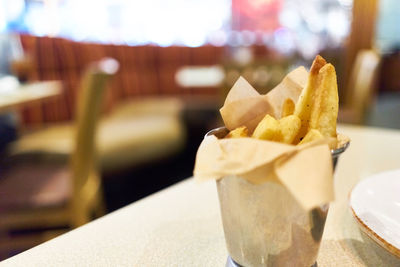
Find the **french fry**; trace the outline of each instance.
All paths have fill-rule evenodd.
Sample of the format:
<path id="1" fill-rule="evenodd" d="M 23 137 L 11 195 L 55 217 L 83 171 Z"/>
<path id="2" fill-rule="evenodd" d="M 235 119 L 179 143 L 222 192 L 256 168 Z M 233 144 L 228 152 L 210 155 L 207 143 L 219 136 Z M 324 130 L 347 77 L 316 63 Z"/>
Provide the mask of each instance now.
<path id="1" fill-rule="evenodd" d="M 310 142 L 321 139 L 325 138 L 327 139 L 327 143 L 330 149 L 336 149 L 338 145 L 338 143 L 337 138 L 333 137 L 324 137 L 319 131 L 315 129 L 310 129 L 312 130 L 308 131 L 306 135 L 298 145 L 304 144 Z"/>
<path id="2" fill-rule="evenodd" d="M 331 64 L 327 64 L 321 68 L 319 72 L 320 80 L 319 84 L 315 90 L 314 97 L 314 103 L 311 111 L 309 123 L 309 129 L 315 129 L 319 131 L 324 137 L 336 137 L 336 124 L 338 113 L 339 104 L 337 83 L 336 78 L 335 68 Z"/>
<path id="3" fill-rule="evenodd" d="M 294 113 L 295 105 L 292 99 L 288 98 L 284 101 L 284 103 L 283 104 L 281 118 L 283 118 L 287 116 L 292 115 Z"/>
<path id="4" fill-rule="evenodd" d="M 239 127 L 229 132 L 226 138 L 233 138 L 248 137 L 248 130 L 246 126 L 241 126 L 243 127 Z"/>
<path id="5" fill-rule="evenodd" d="M 298 134 L 295 138 L 294 143 L 297 144 L 306 134 L 309 128 L 309 121 L 313 104 L 313 98 L 315 89 L 317 88 L 320 82 L 320 77 L 319 72 L 322 67 L 327 63 L 322 57 L 318 55 L 314 60 L 308 77 L 307 85 L 303 90 L 296 104 L 294 114 L 300 118 L 301 122 L 301 127 Z"/>
<path id="6" fill-rule="evenodd" d="M 279 142 L 289 144 L 303 144 L 321 139 L 325 139 L 331 149 L 335 149 L 338 145 L 336 130 L 336 124 L 338 113 L 338 92 L 335 69 L 332 65 L 327 63 L 321 56 L 317 56 L 312 65 L 308 78 L 307 84 L 303 89 L 296 105 L 291 98 L 286 98 L 282 104 L 281 119 L 278 120 L 272 116 L 268 114 L 259 122 L 251 137 L 259 139 Z M 248 130 L 244 125 L 230 132 L 226 137 L 230 138 L 248 137 Z"/>
<path id="7" fill-rule="evenodd" d="M 307 132 L 307 133 L 304 137 L 299 143 L 298 145 L 304 144 L 312 141 L 324 138 L 324 137 L 319 131 L 315 129 L 311 129 L 311 130 Z"/>
<path id="8" fill-rule="evenodd" d="M 289 144 L 291 144 L 298 133 L 300 129 L 301 125 L 301 120 L 295 115 L 289 115 L 279 120 L 279 125 L 281 134 L 280 135 L 280 140 L 277 140 L 277 141 Z"/>
<path id="9" fill-rule="evenodd" d="M 269 140 L 273 141 L 279 139 L 280 137 L 280 128 L 279 123 L 276 119 L 271 116 L 267 114 L 259 123 L 253 133 L 252 137 L 259 139 L 265 140 Z"/>

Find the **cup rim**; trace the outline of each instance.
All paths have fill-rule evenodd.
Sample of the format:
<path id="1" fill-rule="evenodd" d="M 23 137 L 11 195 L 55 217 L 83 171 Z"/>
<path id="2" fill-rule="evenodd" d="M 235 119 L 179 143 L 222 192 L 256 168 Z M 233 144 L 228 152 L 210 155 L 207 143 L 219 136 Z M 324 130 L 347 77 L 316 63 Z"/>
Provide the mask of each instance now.
<path id="1" fill-rule="evenodd" d="M 224 126 L 220 127 L 218 127 L 213 129 L 209 131 L 205 134 L 205 137 L 207 137 L 211 135 L 216 135 L 216 134 L 225 132 L 227 135 L 229 132 L 229 130 Z M 345 151 L 348 147 L 350 143 L 350 141 L 345 142 L 341 147 L 334 149 L 329 150 L 331 151 L 332 156 L 337 156 Z"/>

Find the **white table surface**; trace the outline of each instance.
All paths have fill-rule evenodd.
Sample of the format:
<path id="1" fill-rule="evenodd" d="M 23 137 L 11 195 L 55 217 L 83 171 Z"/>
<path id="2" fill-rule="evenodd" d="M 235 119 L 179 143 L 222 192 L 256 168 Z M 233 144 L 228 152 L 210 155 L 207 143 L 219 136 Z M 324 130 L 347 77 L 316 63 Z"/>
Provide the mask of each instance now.
<path id="1" fill-rule="evenodd" d="M 57 96 L 61 94 L 62 90 L 62 83 L 59 81 L 43 81 L 39 82 L 31 82 L 26 84 L 20 85 L 14 89 L 5 91 L 0 91 L 0 112 L 4 112 L 19 108 L 35 103 Z"/>
<path id="2" fill-rule="evenodd" d="M 0 266 L 224 266 L 227 256 L 215 184 L 211 182 L 198 184 L 192 178 L 184 181 L 65 234 L 2 262 Z M 331 205 L 318 260 L 319 266 L 400 266 L 400 260 L 391 255 L 361 235 L 347 206 L 347 201 L 350 190 L 358 181 L 373 173 L 391 169 L 400 168 L 400 131 L 346 126 L 341 125 L 339 131 L 352 139 L 349 149 L 340 159 L 336 172 L 335 179 L 336 200 Z"/>

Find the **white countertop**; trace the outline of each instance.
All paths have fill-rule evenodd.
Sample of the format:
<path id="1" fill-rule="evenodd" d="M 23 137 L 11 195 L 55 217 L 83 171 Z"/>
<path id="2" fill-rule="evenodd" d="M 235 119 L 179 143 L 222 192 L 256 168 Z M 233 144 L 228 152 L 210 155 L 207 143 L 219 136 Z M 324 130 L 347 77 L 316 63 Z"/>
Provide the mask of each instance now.
<path id="1" fill-rule="evenodd" d="M 1 266 L 224 266 L 227 256 L 215 183 L 209 182 L 198 184 L 192 178 L 184 181 L 65 234 L 0 263 Z M 352 139 L 350 147 L 340 158 L 335 177 L 336 200 L 331 205 L 318 260 L 319 266 L 400 266 L 400 260 L 393 257 L 361 235 L 347 207 L 348 194 L 357 181 L 373 173 L 391 169 L 400 168 L 400 131 L 371 128 L 343 126 L 338 130 Z"/>

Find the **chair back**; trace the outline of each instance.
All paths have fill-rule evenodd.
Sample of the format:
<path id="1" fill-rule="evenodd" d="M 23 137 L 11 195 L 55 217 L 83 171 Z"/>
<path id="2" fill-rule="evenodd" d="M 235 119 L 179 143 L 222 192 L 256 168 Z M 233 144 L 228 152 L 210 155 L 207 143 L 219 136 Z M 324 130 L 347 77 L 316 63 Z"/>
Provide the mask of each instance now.
<path id="1" fill-rule="evenodd" d="M 348 92 L 345 103 L 350 109 L 354 111 L 354 123 L 361 123 L 364 119 L 366 110 L 371 103 L 376 90 L 376 83 L 377 79 L 380 60 L 380 56 L 373 50 L 360 50 L 357 54 L 351 74 L 349 83 L 348 88 Z"/>
<path id="2" fill-rule="evenodd" d="M 87 219 L 82 217 L 91 204 L 90 202 L 100 189 L 100 180 L 97 174 L 96 153 L 96 131 L 101 109 L 102 100 L 107 82 L 111 76 L 117 72 L 119 65 L 116 60 L 110 58 L 106 58 L 90 65 L 87 69 L 82 79 L 79 92 L 78 102 L 77 102 L 75 147 L 71 157 L 71 168 L 73 179 L 73 184 L 72 213 L 76 225 L 84 223 Z"/>

